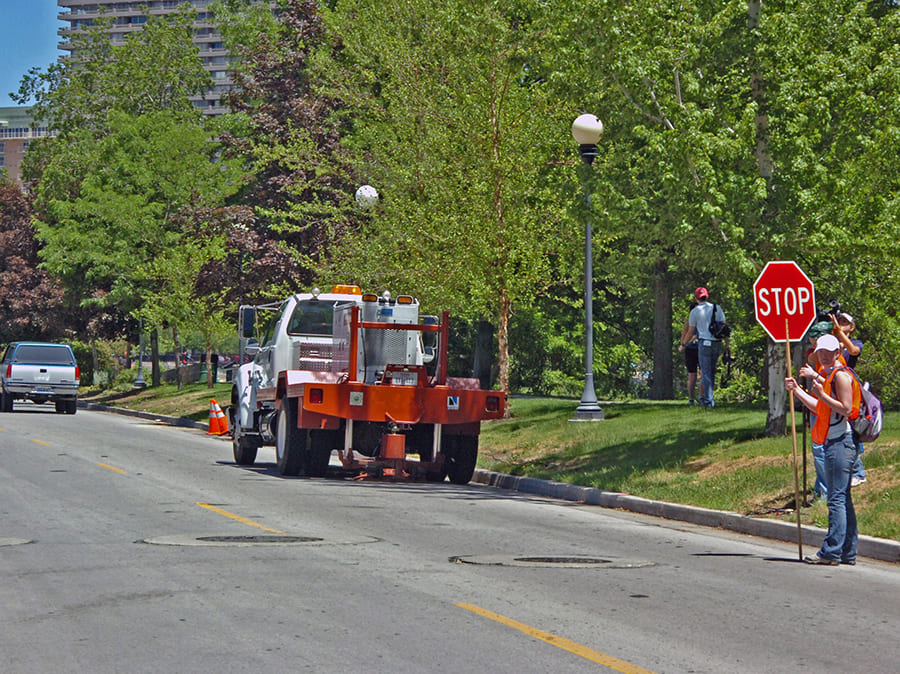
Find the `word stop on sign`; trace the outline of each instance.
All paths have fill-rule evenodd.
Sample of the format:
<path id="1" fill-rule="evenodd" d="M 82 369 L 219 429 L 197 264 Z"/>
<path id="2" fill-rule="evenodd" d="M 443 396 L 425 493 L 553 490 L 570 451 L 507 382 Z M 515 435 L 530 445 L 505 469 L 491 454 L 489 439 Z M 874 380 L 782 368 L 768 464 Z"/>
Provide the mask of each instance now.
<path id="1" fill-rule="evenodd" d="M 810 306 L 813 301 L 810 287 L 789 288 L 761 288 L 758 292 L 758 313 L 763 316 L 775 315 L 782 316 L 801 315 L 810 310 Z"/>

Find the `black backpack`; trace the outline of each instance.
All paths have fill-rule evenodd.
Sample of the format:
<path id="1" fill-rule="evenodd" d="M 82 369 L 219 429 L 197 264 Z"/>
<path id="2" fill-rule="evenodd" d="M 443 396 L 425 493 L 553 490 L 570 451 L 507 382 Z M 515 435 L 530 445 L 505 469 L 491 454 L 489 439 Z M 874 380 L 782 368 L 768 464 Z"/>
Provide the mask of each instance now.
<path id="1" fill-rule="evenodd" d="M 727 324 L 725 320 L 716 320 L 717 309 L 717 305 L 713 303 L 713 309 L 709 325 L 709 332 L 714 339 L 725 339 L 729 337 L 731 332 L 731 327 Z"/>

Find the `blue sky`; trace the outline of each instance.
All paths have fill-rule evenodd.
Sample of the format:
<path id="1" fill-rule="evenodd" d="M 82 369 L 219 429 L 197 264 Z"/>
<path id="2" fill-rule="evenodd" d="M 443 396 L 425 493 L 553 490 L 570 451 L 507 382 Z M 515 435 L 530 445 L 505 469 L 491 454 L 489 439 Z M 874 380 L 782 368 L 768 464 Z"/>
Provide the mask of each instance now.
<path id="1" fill-rule="evenodd" d="M 16 105 L 8 96 L 9 92 L 18 90 L 20 78 L 31 68 L 35 66 L 44 69 L 61 55 L 57 48 L 59 38 L 56 31 L 62 25 L 57 19 L 60 9 L 55 0 L 0 0 L 0 107 L 10 107 Z"/>

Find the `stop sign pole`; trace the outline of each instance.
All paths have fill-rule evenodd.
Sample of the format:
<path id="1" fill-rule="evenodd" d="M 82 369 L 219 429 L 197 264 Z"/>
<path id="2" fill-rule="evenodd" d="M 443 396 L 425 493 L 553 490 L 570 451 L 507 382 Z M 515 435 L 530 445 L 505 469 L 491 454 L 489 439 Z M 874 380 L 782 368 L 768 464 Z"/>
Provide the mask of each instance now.
<path id="1" fill-rule="evenodd" d="M 813 324 L 817 316 L 813 283 L 794 261 L 772 261 L 767 263 L 754 284 L 754 300 L 756 319 L 774 342 L 785 342 L 787 373 L 792 377 L 792 367 L 790 345 L 791 341 L 799 341 Z M 795 506 L 798 534 L 799 560 L 803 559 L 797 455 L 797 446 L 794 397 L 791 392 L 789 399 L 791 423 L 795 493 Z M 803 471 L 805 486 L 806 470 L 805 428 L 804 431 Z"/>

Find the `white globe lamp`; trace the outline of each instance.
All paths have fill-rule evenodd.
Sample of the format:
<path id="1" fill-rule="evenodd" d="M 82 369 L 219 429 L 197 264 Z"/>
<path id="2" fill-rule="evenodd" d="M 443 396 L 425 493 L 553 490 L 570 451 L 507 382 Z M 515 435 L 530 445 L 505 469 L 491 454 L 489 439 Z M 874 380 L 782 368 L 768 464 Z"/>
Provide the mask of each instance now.
<path id="1" fill-rule="evenodd" d="M 356 190 L 355 195 L 355 199 L 358 205 L 367 210 L 377 204 L 379 197 L 377 190 L 370 185 L 363 185 Z"/>
<path id="2" fill-rule="evenodd" d="M 574 139 L 579 145 L 596 145 L 599 141 L 603 132 L 604 128 L 601 120 L 592 114 L 582 114 L 574 120 L 571 131 Z"/>

